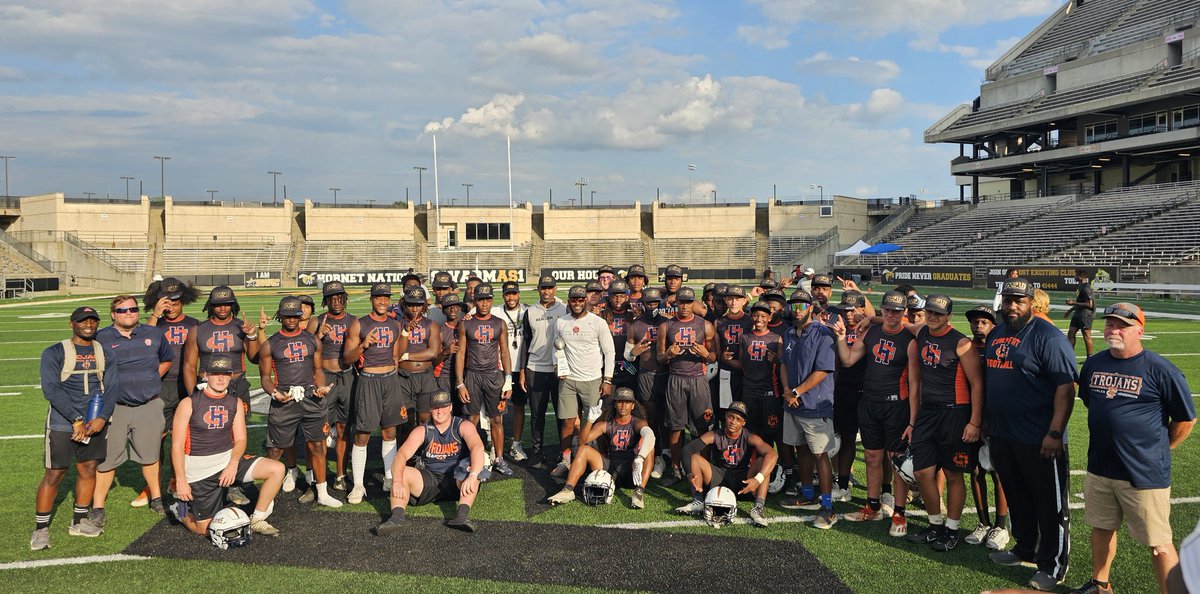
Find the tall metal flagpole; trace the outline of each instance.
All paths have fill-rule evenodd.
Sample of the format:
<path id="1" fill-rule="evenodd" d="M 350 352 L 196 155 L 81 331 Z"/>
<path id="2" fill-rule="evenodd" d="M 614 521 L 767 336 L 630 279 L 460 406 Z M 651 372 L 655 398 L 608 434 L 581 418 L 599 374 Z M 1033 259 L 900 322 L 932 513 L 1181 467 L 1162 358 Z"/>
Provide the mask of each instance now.
<path id="1" fill-rule="evenodd" d="M 435 203 L 435 222 L 436 226 L 435 235 L 435 248 L 441 250 L 441 233 L 442 231 L 440 223 L 440 199 L 438 179 L 437 148 L 436 135 L 432 135 L 433 141 L 433 159 L 434 181 Z"/>

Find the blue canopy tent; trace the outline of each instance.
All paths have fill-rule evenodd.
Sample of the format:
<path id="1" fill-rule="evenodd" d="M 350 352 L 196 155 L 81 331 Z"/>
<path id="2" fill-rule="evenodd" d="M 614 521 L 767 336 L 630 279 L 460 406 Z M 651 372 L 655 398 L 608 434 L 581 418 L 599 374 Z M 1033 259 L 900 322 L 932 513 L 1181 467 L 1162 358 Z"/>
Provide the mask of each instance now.
<path id="1" fill-rule="evenodd" d="M 864 249 L 860 252 L 863 254 L 884 254 L 904 249 L 900 245 L 889 243 L 880 243 Z"/>

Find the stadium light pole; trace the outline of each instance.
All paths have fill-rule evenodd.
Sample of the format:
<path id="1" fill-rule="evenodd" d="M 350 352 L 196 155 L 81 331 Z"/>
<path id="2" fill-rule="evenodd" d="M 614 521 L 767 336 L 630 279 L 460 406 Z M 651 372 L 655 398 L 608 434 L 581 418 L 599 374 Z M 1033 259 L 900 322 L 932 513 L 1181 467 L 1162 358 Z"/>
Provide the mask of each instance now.
<path id="1" fill-rule="evenodd" d="M 129 201 L 130 199 L 130 187 L 129 182 L 134 178 L 130 176 L 123 176 L 119 177 L 125 181 L 126 189 L 126 200 Z"/>
<path id="2" fill-rule="evenodd" d="M 87 198 L 89 200 L 93 199 L 94 195 L 95 197 L 95 192 L 83 192 L 83 193 Z"/>
<path id="3" fill-rule="evenodd" d="M 419 191 L 418 200 L 423 203 L 423 172 L 428 168 L 421 166 L 414 166 L 413 169 L 418 171 L 419 185 Z"/>
<path id="4" fill-rule="evenodd" d="M 593 190 L 591 191 L 590 192 L 590 206 L 594 207 L 594 199 L 596 192 L 597 191 Z"/>
<path id="5" fill-rule="evenodd" d="M 823 202 L 823 185 L 817 184 L 810 184 L 810 189 L 819 189 L 820 191 L 820 197 L 822 204 Z"/>
<path id="6" fill-rule="evenodd" d="M 165 161 L 172 158 L 169 156 L 154 156 L 154 159 L 160 160 L 160 199 L 165 200 Z"/>
<path id="7" fill-rule="evenodd" d="M 219 190 L 213 189 L 209 189 L 205 191 L 209 194 L 210 198 L 210 202 L 214 202 L 215 200 L 215 196 L 214 198 L 215 193 L 219 193 Z"/>
<path id="8" fill-rule="evenodd" d="M 341 188 L 334 188 L 333 187 L 329 188 L 333 193 L 333 197 L 334 205 L 338 204 L 337 203 L 337 192 L 341 190 Z"/>
<path id="9" fill-rule="evenodd" d="M 273 204 L 277 204 L 277 179 L 280 174 L 281 176 L 283 172 L 271 171 L 266 172 L 273 177 Z"/>
<path id="10" fill-rule="evenodd" d="M 469 183 L 464 183 L 460 185 L 466 188 L 466 207 L 470 205 L 469 199 L 470 195 L 470 188 L 475 184 Z"/>
<path id="11" fill-rule="evenodd" d="M 17 157 L 13 156 L 4 156 L 0 155 L 0 159 L 4 159 L 4 171 L 5 193 L 6 197 L 10 196 L 9 187 L 9 182 L 8 161 Z"/>
<path id="12" fill-rule="evenodd" d="M 582 208 L 583 202 L 583 188 L 588 185 L 588 178 L 581 178 L 575 183 L 579 188 L 579 201 Z"/>

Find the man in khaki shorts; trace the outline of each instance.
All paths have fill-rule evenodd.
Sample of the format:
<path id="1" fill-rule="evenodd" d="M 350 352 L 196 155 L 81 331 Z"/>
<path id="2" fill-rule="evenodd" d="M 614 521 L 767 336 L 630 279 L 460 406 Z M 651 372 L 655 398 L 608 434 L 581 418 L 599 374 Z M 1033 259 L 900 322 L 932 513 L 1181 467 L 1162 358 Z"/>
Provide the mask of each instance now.
<path id="1" fill-rule="evenodd" d="M 1089 439 L 1088 464 L 1084 490 L 1086 523 L 1092 527 L 1091 538 L 1092 578 L 1074 592 L 1112 593 L 1109 575 L 1117 544 L 1116 533 L 1124 520 L 1131 538 L 1150 548 L 1152 563 L 1162 592 L 1167 592 L 1167 576 L 1179 563 L 1170 525 L 1170 451 L 1184 441 L 1194 425 L 1196 417 L 1190 391 L 1183 373 L 1165 358 L 1142 347 L 1141 341 L 1146 319 L 1139 306 L 1119 302 L 1104 309 L 1104 339 L 1109 348 L 1086 360 L 1079 376 L 1079 397 L 1088 408 Z"/>

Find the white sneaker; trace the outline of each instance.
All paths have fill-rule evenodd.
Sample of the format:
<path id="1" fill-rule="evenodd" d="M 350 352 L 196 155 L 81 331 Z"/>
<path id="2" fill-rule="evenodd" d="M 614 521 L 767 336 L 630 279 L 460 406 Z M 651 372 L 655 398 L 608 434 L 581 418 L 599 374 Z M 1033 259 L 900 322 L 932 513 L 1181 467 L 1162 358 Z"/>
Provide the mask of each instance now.
<path id="1" fill-rule="evenodd" d="M 657 479 L 661 479 L 666 468 L 666 462 L 664 457 L 660 455 L 655 458 L 651 473 L 651 478 Z"/>
<path id="2" fill-rule="evenodd" d="M 320 505 L 333 508 L 339 508 L 343 506 L 343 503 L 339 500 L 331 496 L 318 494 L 317 497 L 316 502 Z"/>
<path id="3" fill-rule="evenodd" d="M 365 496 L 366 492 L 364 487 L 360 485 L 355 485 L 348 495 L 347 498 L 347 503 L 352 504 L 358 504 L 362 502 Z"/>
<path id="4" fill-rule="evenodd" d="M 675 513 L 683 515 L 697 515 L 704 511 L 704 504 L 702 501 L 693 499 L 690 503 L 676 508 Z"/>
<path id="5" fill-rule="evenodd" d="M 286 471 L 282 487 L 283 492 L 289 493 L 294 491 L 296 487 L 296 470 L 293 468 Z"/>
<path id="6" fill-rule="evenodd" d="M 513 441 L 510 447 L 509 456 L 513 461 L 518 462 L 526 460 L 528 457 L 519 441 Z"/>
<path id="7" fill-rule="evenodd" d="M 893 494 L 889 492 L 884 492 L 880 498 L 882 515 L 889 518 L 893 516 L 896 502 Z"/>
<path id="8" fill-rule="evenodd" d="M 985 543 L 988 548 L 996 550 L 1004 550 L 1004 548 L 1008 543 L 1010 538 L 1007 530 L 1000 527 L 993 527 L 988 533 Z"/>
<path id="9" fill-rule="evenodd" d="M 991 527 L 980 523 L 971 534 L 967 535 L 964 540 L 967 544 L 976 545 L 983 543 L 987 537 Z"/>
<path id="10" fill-rule="evenodd" d="M 848 502 L 852 500 L 852 495 L 849 489 L 842 489 L 836 486 L 832 491 L 831 495 L 833 502 Z"/>
<path id="11" fill-rule="evenodd" d="M 557 493 L 547 498 L 547 503 L 553 506 L 561 505 L 575 500 L 576 496 L 573 490 L 567 489 L 564 488 Z"/>

